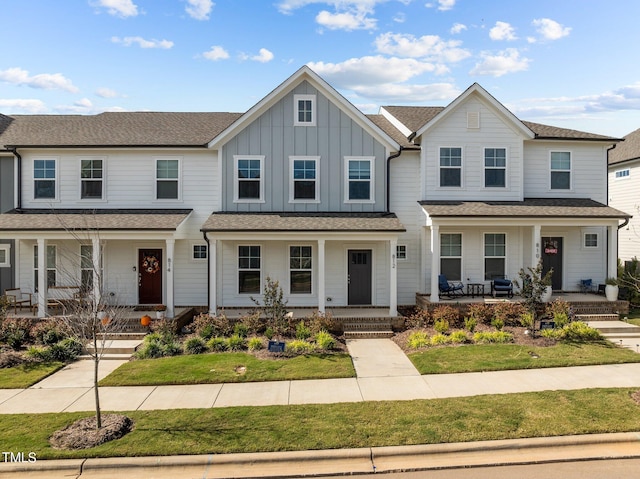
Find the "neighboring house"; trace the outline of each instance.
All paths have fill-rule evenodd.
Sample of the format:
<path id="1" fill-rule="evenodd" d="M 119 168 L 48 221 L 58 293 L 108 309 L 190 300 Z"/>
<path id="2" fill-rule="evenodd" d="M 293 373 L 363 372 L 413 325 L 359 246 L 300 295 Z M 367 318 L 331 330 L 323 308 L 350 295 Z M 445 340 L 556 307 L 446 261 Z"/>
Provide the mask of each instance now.
<path id="1" fill-rule="evenodd" d="M 634 216 L 619 231 L 619 257 L 623 262 L 632 260 L 634 258 L 640 258 L 640 196 L 639 192 L 640 188 L 640 128 L 624 137 L 624 142 L 617 144 L 615 149 L 609 150 L 609 171 L 608 175 L 609 195 L 609 204 L 614 207 L 628 212 Z"/>
<path id="2" fill-rule="evenodd" d="M 330 307 L 377 306 L 396 316 L 398 304 L 414 304 L 416 293 L 431 294 L 431 301 L 438 301 L 437 275 L 442 271 L 451 279 L 487 284 L 496 276 L 516 277 L 519 268 L 534 265 L 541 255 L 556 270 L 554 288 L 574 291 L 582 278 L 600 281 L 615 272 L 618 223 L 629 216 L 606 205 L 606 151 L 617 139 L 520 121 L 476 83 L 446 108 L 384 107 L 378 115 L 364 115 L 308 67 L 302 67 L 246 113 L 105 113 L 93 116 L 0 115 L 0 261 L 4 250 L 10 284 L 38 293 L 38 315 L 46 315 L 46 287 L 81 283 L 87 289 L 100 287 L 90 265 L 99 265 L 105 279 L 102 288 L 116 303 L 129 305 L 166 303 L 170 316 L 176 306 L 207 306 L 211 312 L 233 307 L 251 307 L 262 294 L 267 276 L 280 282 L 290 306 L 325 310 Z"/>

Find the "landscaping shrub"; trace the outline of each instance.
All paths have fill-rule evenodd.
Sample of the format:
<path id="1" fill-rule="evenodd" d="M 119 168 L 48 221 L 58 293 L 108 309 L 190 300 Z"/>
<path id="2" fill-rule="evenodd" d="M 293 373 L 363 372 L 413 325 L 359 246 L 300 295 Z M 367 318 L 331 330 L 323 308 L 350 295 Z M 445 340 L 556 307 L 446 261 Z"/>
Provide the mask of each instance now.
<path id="1" fill-rule="evenodd" d="M 414 349 L 418 349 L 426 347 L 430 345 L 430 339 L 428 335 L 425 331 L 417 331 L 410 334 L 407 341 L 410 348 Z"/>
<path id="2" fill-rule="evenodd" d="M 307 324 L 313 335 L 317 335 L 319 332 L 324 331 L 331 333 L 338 334 L 342 334 L 342 324 L 329 313 L 322 313 L 318 311 L 315 311 L 305 317 L 305 324 Z"/>
<path id="3" fill-rule="evenodd" d="M 302 340 L 306 340 L 310 338 L 312 335 L 311 328 L 307 327 L 304 321 L 305 320 L 301 320 L 297 323 L 296 327 L 296 331 L 295 335 L 296 339 Z"/>
<path id="4" fill-rule="evenodd" d="M 308 341 L 300 340 L 293 340 L 286 343 L 285 348 L 285 353 L 296 354 L 305 354 L 314 351 L 314 345 Z"/>
<path id="5" fill-rule="evenodd" d="M 160 332 L 154 332 L 145 336 L 143 343 L 140 349 L 135 353 L 135 357 L 142 359 L 148 359 L 169 356 L 174 356 L 182 353 L 182 348 L 176 341 L 174 335 Z"/>
<path id="6" fill-rule="evenodd" d="M 243 338 L 245 338 L 248 336 L 249 330 L 248 326 L 242 322 L 236 322 L 233 331 L 234 331 L 234 335 L 239 336 Z"/>
<path id="7" fill-rule="evenodd" d="M 447 322 L 451 327 L 458 327 L 460 319 L 460 312 L 458 309 L 448 305 L 438 305 L 433 311 L 431 315 L 434 323 L 439 320 L 443 320 Z"/>
<path id="8" fill-rule="evenodd" d="M 511 326 L 511 327 L 520 325 L 520 319 L 523 313 L 528 312 L 522 303 L 510 302 L 500 302 L 493 305 L 493 317 L 503 321 L 502 325 Z"/>
<path id="9" fill-rule="evenodd" d="M 489 324 L 494 315 L 492 306 L 488 304 L 482 303 L 471 303 L 468 308 L 468 315 L 476 319 L 478 323 Z"/>
<path id="10" fill-rule="evenodd" d="M 226 341 L 227 345 L 227 349 L 231 351 L 238 351 L 246 349 L 246 339 L 243 337 L 236 334 L 230 336 Z"/>
<path id="11" fill-rule="evenodd" d="M 205 341 L 202 337 L 198 336 L 192 336 L 185 341 L 184 346 L 184 352 L 187 354 L 201 354 L 206 353 L 208 349 Z"/>
<path id="12" fill-rule="evenodd" d="M 469 316 L 464 318 L 464 328 L 468 331 L 472 333 L 473 333 L 475 329 L 477 326 L 478 321 L 475 316 Z"/>
<path id="13" fill-rule="evenodd" d="M 431 337 L 430 342 L 432 346 L 443 345 L 449 343 L 450 341 L 449 337 L 443 334 L 439 333 Z"/>
<path id="14" fill-rule="evenodd" d="M 6 319 L 0 323 L 0 343 L 4 343 L 14 350 L 20 349 L 25 343 L 29 343 L 32 339 L 30 334 L 31 328 L 31 321 L 24 318 L 18 318 L 14 319 Z"/>
<path id="15" fill-rule="evenodd" d="M 193 323 L 193 328 L 196 334 L 203 338 L 206 341 L 215 336 L 226 336 L 232 333 L 233 327 L 231 323 L 224 314 L 214 316 L 204 313 L 195 317 Z"/>
<path id="16" fill-rule="evenodd" d="M 331 334 L 326 331 L 321 331 L 316 334 L 315 339 L 316 344 L 319 349 L 324 350 L 331 350 L 335 348 L 336 344 L 335 340 Z"/>
<path id="17" fill-rule="evenodd" d="M 558 314 L 565 315 L 568 319 L 570 315 L 570 307 L 569 303 L 559 298 L 558 298 L 553 301 L 545 305 L 545 314 L 550 317 L 554 317 Z"/>
<path id="18" fill-rule="evenodd" d="M 459 330 L 451 333 L 449 337 L 450 342 L 454 344 L 461 344 L 469 342 L 468 334 L 464 331 Z"/>
<path id="19" fill-rule="evenodd" d="M 568 324 L 562 329 L 563 335 L 562 339 L 565 341 L 577 342 L 590 341 L 597 341 L 603 339 L 599 331 L 589 326 L 585 323 L 581 321 L 575 321 Z"/>
<path id="20" fill-rule="evenodd" d="M 427 327 L 430 323 L 431 319 L 431 315 L 429 311 L 425 309 L 419 308 L 415 308 L 410 315 L 406 317 L 405 322 L 407 328 L 410 329 L 420 328 Z"/>
<path id="21" fill-rule="evenodd" d="M 558 341 L 562 340 L 564 336 L 564 331 L 561 329 L 545 329 L 540 331 L 540 335 L 544 338 L 550 339 Z"/>
<path id="22" fill-rule="evenodd" d="M 513 334 L 503 331 L 495 331 L 493 332 L 476 332 L 473 337 L 473 341 L 478 344 L 501 343 L 507 343 L 513 341 Z"/>
<path id="23" fill-rule="evenodd" d="M 207 343 L 208 348 L 213 351 L 218 352 L 226 351 L 228 347 L 227 340 L 223 337 L 219 336 L 215 336 L 210 339 Z"/>
<path id="24" fill-rule="evenodd" d="M 249 335 L 254 335 L 258 334 L 264 330 L 264 321 L 262 320 L 260 311 L 256 310 L 249 314 L 244 316 L 240 317 L 238 321 L 243 324 L 246 328 L 247 334 L 245 337 Z"/>
<path id="25" fill-rule="evenodd" d="M 265 336 L 268 340 L 272 340 L 275 335 L 275 331 L 271 327 L 267 327 L 264 334 Z"/>
<path id="26" fill-rule="evenodd" d="M 496 330 L 501 331 L 504 327 L 504 320 L 498 317 L 495 317 L 491 320 L 491 324 Z"/>
<path id="27" fill-rule="evenodd" d="M 533 327 L 534 321 L 534 317 L 533 313 L 529 312 L 525 312 L 520 316 L 519 321 L 521 326 L 526 328 L 528 329 L 532 329 Z"/>
<path id="28" fill-rule="evenodd" d="M 434 328 L 438 333 L 442 334 L 446 334 L 449 330 L 449 322 L 445 319 L 437 319 L 434 323 Z"/>
<path id="29" fill-rule="evenodd" d="M 35 360 L 45 362 L 59 361 L 60 362 L 71 362 L 81 355 L 84 348 L 82 343 L 75 338 L 66 338 L 54 344 L 46 346 L 32 346 L 28 348 L 27 356 Z"/>
<path id="30" fill-rule="evenodd" d="M 70 335 L 70 332 L 58 321 L 51 319 L 46 319 L 48 320 L 41 321 L 35 324 L 31 329 L 31 336 L 37 343 L 45 345 L 51 345 L 57 343 Z"/>
<path id="31" fill-rule="evenodd" d="M 28 361 L 28 357 L 27 357 L 21 353 L 14 351 L 10 351 L 6 351 L 0 352 L 0 369 L 14 367 L 22 364 Z"/>
<path id="32" fill-rule="evenodd" d="M 251 352 L 252 351 L 260 350 L 264 348 L 264 344 L 261 338 L 257 337 L 253 337 L 248 340 L 248 348 Z"/>

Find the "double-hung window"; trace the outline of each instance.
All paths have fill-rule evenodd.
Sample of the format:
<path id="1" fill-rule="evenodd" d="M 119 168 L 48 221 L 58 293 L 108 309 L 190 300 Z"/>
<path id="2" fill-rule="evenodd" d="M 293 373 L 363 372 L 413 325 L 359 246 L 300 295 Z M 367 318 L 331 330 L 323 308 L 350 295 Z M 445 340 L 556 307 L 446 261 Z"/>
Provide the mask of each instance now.
<path id="1" fill-rule="evenodd" d="M 34 188 L 34 199 L 56 199 L 56 182 L 57 178 L 56 169 L 56 159 L 51 158 L 49 159 L 38 159 L 34 160 L 33 168 Z"/>
<path id="2" fill-rule="evenodd" d="M 99 266 L 94 263 L 93 253 L 94 249 L 92 244 L 84 244 L 80 246 L 80 260 L 81 286 L 83 291 L 91 291 L 94 286 L 94 270 L 98 275 L 99 281 L 102 281 L 103 275 L 103 261 L 102 250 L 100 257 L 100 264 Z M 102 289 L 102 285 L 99 285 L 99 289 Z"/>
<path id="3" fill-rule="evenodd" d="M 102 199 L 103 195 L 103 159 L 95 159 L 81 159 L 80 161 L 81 175 L 81 199 Z"/>
<path id="4" fill-rule="evenodd" d="M 291 170 L 290 195 L 290 201 L 295 202 L 319 202 L 318 185 L 318 157 L 291 157 Z"/>
<path id="5" fill-rule="evenodd" d="M 234 172 L 234 201 L 239 202 L 262 202 L 264 198 L 264 156 L 245 156 L 247 157 L 234 156 L 235 169 Z"/>
<path id="6" fill-rule="evenodd" d="M 462 187 L 462 147 L 441 147 L 439 153 L 439 169 L 440 187 Z"/>
<path id="7" fill-rule="evenodd" d="M 55 245 L 47 245 L 46 252 L 46 274 L 47 288 L 56 285 L 57 277 L 57 250 Z M 34 256 L 33 260 L 34 270 L 34 279 L 35 291 L 38 291 L 39 284 L 38 283 L 38 257 L 39 253 L 38 249 L 38 245 L 34 245 Z"/>
<path id="8" fill-rule="evenodd" d="M 550 157 L 550 188 L 553 190 L 571 190 L 571 152 L 551 152 Z"/>
<path id="9" fill-rule="evenodd" d="M 502 233 L 488 233 L 484 235 L 484 264 L 485 270 L 484 279 L 489 281 L 497 278 L 501 278 L 505 277 L 506 265 L 506 235 Z"/>
<path id="10" fill-rule="evenodd" d="M 346 186 L 347 202 L 372 202 L 374 198 L 374 193 L 373 180 L 374 176 L 373 167 L 373 158 L 346 157 Z"/>
<path id="11" fill-rule="evenodd" d="M 238 290 L 240 294 L 260 293 L 261 287 L 261 247 L 257 245 L 244 245 L 238 247 L 238 270 L 239 286 Z"/>
<path id="12" fill-rule="evenodd" d="M 293 294 L 310 294 L 312 291 L 312 246 L 290 246 L 290 292 Z"/>
<path id="13" fill-rule="evenodd" d="M 156 199 L 179 199 L 180 191 L 180 159 L 156 159 Z"/>
<path id="14" fill-rule="evenodd" d="M 316 122 L 316 113 L 315 109 L 316 97 L 315 95 L 294 95 L 294 126 L 315 126 Z"/>
<path id="15" fill-rule="evenodd" d="M 446 276 L 448 280 L 460 281 L 462 278 L 461 264 L 462 266 L 462 234 L 458 233 L 444 233 L 440 235 L 440 273 Z"/>
<path id="16" fill-rule="evenodd" d="M 496 187 L 506 187 L 506 148 L 485 148 L 484 152 L 485 180 L 485 187 L 489 188 Z"/>
<path id="17" fill-rule="evenodd" d="M 0 267 L 9 267 L 11 266 L 11 262 L 10 255 L 11 245 L 9 244 L 0 244 Z"/>

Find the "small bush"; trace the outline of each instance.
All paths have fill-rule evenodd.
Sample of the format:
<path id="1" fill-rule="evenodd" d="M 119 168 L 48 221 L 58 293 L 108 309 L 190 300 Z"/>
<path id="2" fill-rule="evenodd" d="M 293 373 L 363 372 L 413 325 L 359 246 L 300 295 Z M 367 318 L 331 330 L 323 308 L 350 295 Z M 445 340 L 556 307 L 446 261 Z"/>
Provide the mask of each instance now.
<path id="1" fill-rule="evenodd" d="M 264 334 L 265 336 L 268 340 L 272 340 L 275 335 L 275 332 L 272 327 L 267 327 L 265 330 Z"/>
<path id="2" fill-rule="evenodd" d="M 494 305 L 493 310 L 494 314 L 493 316 L 503 321 L 503 326 L 518 326 L 520 323 L 520 318 L 523 313 L 527 312 L 526 309 L 522 303 L 508 302 L 500 302 L 495 304 Z"/>
<path id="3" fill-rule="evenodd" d="M 232 333 L 233 327 L 231 323 L 224 314 L 214 316 L 204 313 L 197 316 L 192 323 L 194 331 L 206 341 L 215 336 L 226 336 Z"/>
<path id="4" fill-rule="evenodd" d="M 450 342 L 454 344 L 461 344 L 469 342 L 468 334 L 464 331 L 458 330 L 459 331 L 454 331 L 449 337 Z"/>
<path id="5" fill-rule="evenodd" d="M 430 341 L 431 345 L 435 346 L 440 345 L 444 345 L 450 342 L 450 341 L 449 337 L 444 334 L 438 333 L 431 337 Z"/>
<path id="6" fill-rule="evenodd" d="M 37 343 L 45 345 L 51 345 L 57 343 L 70 335 L 69 331 L 58 321 L 47 319 L 47 320 L 38 322 L 31 330 L 31 335 Z"/>
<path id="7" fill-rule="evenodd" d="M 554 313 L 553 318 L 554 321 L 556 325 L 556 328 L 563 328 L 568 325 L 569 321 L 568 315 L 566 313 L 562 312 L 557 312 L 559 313 Z"/>
<path id="8" fill-rule="evenodd" d="M 248 337 L 249 329 L 247 325 L 241 322 L 236 322 L 238 323 L 235 323 L 233 331 L 234 331 L 234 335 L 239 336 L 243 338 L 244 338 Z"/>
<path id="9" fill-rule="evenodd" d="M 472 333 L 473 333 L 475 329 L 477 326 L 477 322 L 478 322 L 475 316 L 469 316 L 464 318 L 464 328 L 468 331 Z"/>
<path id="10" fill-rule="evenodd" d="M 492 306 L 488 304 L 482 303 L 474 303 L 469 305 L 468 310 L 468 315 L 476 319 L 480 323 L 484 324 L 488 324 L 494 315 Z"/>
<path id="11" fill-rule="evenodd" d="M 543 338 L 550 339 L 558 341 L 562 340 L 564 336 L 564 331 L 560 329 L 545 329 L 540 331 L 540 334 Z"/>
<path id="12" fill-rule="evenodd" d="M 458 322 L 460 321 L 460 313 L 458 309 L 448 305 L 440 305 L 440 306 L 435 307 L 431 315 L 435 325 L 436 321 L 442 320 L 446 321 L 450 326 L 454 327 L 458 326 Z"/>
<path id="13" fill-rule="evenodd" d="M 507 343 L 513 341 L 513 334 L 503 331 L 495 331 L 493 332 L 476 332 L 473 337 L 474 343 L 482 344 L 499 343 Z"/>
<path id="14" fill-rule="evenodd" d="M 31 321 L 24 318 L 17 318 L 15 319 L 7 319 L 1 322 L 0 323 L 0 343 L 4 343 L 14 350 L 20 349 L 25 343 L 29 343 L 32 339 L 30 334 L 31 328 Z"/>
<path id="15" fill-rule="evenodd" d="M 553 301 L 545 305 L 545 313 L 547 316 L 554 317 L 558 314 L 565 315 L 568 319 L 570 316 L 570 307 L 569 303 L 559 298 L 558 298 Z"/>
<path id="16" fill-rule="evenodd" d="M 223 337 L 219 336 L 215 336 L 210 339 L 207 343 L 208 348 L 213 351 L 218 352 L 226 351 L 228 347 L 227 340 Z"/>
<path id="17" fill-rule="evenodd" d="M 429 311 L 425 309 L 419 308 L 415 308 L 410 315 L 406 317 L 405 322 L 407 328 L 410 329 L 421 328 L 426 327 L 430 325 L 431 319 L 431 315 Z"/>
<path id="18" fill-rule="evenodd" d="M 21 353 L 13 351 L 5 351 L 0 353 L 0 369 L 14 367 L 22 364 L 28 361 L 29 357 Z"/>
<path id="19" fill-rule="evenodd" d="M 563 340 L 575 342 L 592 341 L 598 341 L 602 339 L 602 337 L 599 331 L 589 326 L 585 323 L 581 321 L 574 321 L 565 326 L 562 330 L 563 334 Z"/>
<path id="20" fill-rule="evenodd" d="M 311 329 L 305 325 L 305 324 L 304 320 L 302 320 L 297 323 L 296 327 L 296 331 L 295 335 L 296 339 L 302 340 L 306 340 L 310 338 L 312 334 Z"/>
<path id="21" fill-rule="evenodd" d="M 154 332 L 146 336 L 140 349 L 136 352 L 135 357 L 142 359 L 149 359 L 182 354 L 182 348 L 179 343 L 176 343 L 175 336 L 171 333 Z"/>
<path id="22" fill-rule="evenodd" d="M 231 351 L 238 351 L 246 349 L 246 339 L 241 336 L 234 334 L 227 339 L 227 349 Z"/>
<path id="23" fill-rule="evenodd" d="M 437 319 L 434 324 L 434 328 L 438 333 L 442 334 L 446 334 L 449 330 L 449 322 L 445 319 Z"/>
<path id="24" fill-rule="evenodd" d="M 260 350 L 264 348 L 264 344 L 261 338 L 257 337 L 253 337 L 248 340 L 248 349 L 251 351 L 255 351 Z"/>
<path id="25" fill-rule="evenodd" d="M 314 345 L 308 341 L 300 340 L 294 340 L 286 343 L 285 348 L 285 353 L 296 354 L 305 354 L 313 351 Z"/>
<path id="26" fill-rule="evenodd" d="M 520 317 L 519 322 L 521 326 L 527 328 L 527 329 L 531 329 L 533 328 L 534 320 L 534 315 L 530 312 L 524 312 Z"/>
<path id="27" fill-rule="evenodd" d="M 414 349 L 418 349 L 426 347 L 430 345 L 430 339 L 428 335 L 425 331 L 417 331 L 410 334 L 407 341 L 410 348 Z"/>
<path id="28" fill-rule="evenodd" d="M 321 331 L 316 334 L 315 341 L 318 348 L 322 350 L 331 350 L 336 348 L 336 342 L 332 335 L 325 331 Z"/>
<path id="29" fill-rule="evenodd" d="M 192 336 L 185 341 L 184 346 L 184 350 L 185 354 L 201 354 L 206 353 L 208 349 L 205 341 L 202 337 L 198 336 Z"/>
<path id="30" fill-rule="evenodd" d="M 54 344 L 46 346 L 31 346 L 27 352 L 27 356 L 38 361 L 47 362 L 57 361 L 62 362 L 70 362 L 76 359 L 82 352 L 84 348 L 81 342 L 74 338 L 66 338 Z"/>
<path id="31" fill-rule="evenodd" d="M 323 313 L 316 311 L 305 317 L 305 322 L 311 330 L 313 336 L 322 331 L 337 334 L 342 334 L 342 324 L 329 313 Z"/>
<path id="32" fill-rule="evenodd" d="M 498 317 L 496 317 L 492 319 L 491 324 L 496 330 L 501 331 L 504 327 L 504 320 Z"/>
<path id="33" fill-rule="evenodd" d="M 264 330 L 264 322 L 261 317 L 261 314 L 259 310 L 255 310 L 255 311 L 247 315 L 243 316 L 239 318 L 239 322 L 243 324 L 246 328 L 247 334 L 245 336 L 258 334 Z"/>

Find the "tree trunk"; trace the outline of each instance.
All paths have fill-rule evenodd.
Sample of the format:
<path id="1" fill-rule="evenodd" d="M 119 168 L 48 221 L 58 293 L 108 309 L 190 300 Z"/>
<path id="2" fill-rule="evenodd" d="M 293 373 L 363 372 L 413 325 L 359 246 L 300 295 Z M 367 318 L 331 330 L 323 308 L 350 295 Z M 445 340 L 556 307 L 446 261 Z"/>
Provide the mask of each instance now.
<path id="1" fill-rule="evenodd" d="M 97 332 L 94 326 L 93 335 L 93 344 L 94 350 L 93 354 L 94 366 L 94 393 L 95 397 L 96 417 L 96 424 L 98 430 L 102 427 L 101 414 L 99 395 L 98 384 L 98 373 L 99 367 L 100 355 L 98 351 L 98 345 Z"/>

